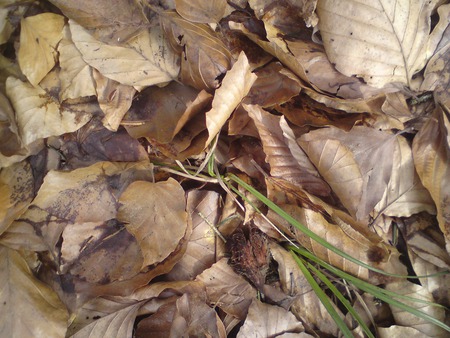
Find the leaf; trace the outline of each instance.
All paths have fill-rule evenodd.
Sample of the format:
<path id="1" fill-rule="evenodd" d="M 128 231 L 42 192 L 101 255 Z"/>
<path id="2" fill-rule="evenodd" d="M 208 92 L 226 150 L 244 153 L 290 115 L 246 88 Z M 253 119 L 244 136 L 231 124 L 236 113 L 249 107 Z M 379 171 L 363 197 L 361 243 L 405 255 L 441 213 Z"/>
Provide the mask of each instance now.
<path id="1" fill-rule="evenodd" d="M 218 78 L 230 68 L 231 64 L 231 55 L 225 45 L 207 25 L 193 23 L 186 20 L 179 16 L 176 12 L 168 11 L 161 14 L 161 25 L 173 49 L 179 53 L 183 52 L 183 56 L 181 59 L 181 81 L 185 84 L 190 85 L 200 90 L 203 89 L 210 91 L 218 87 L 219 82 Z"/>
<path id="2" fill-rule="evenodd" d="M 227 263 L 228 258 L 222 258 L 210 268 L 206 270 L 195 279 L 202 282 L 206 285 L 207 296 L 210 301 L 225 312 L 242 320 L 246 317 L 248 309 L 252 301 L 256 296 L 256 290 L 241 276 L 235 273 L 231 267 Z"/>
<path id="3" fill-rule="evenodd" d="M 26 162 L 20 162 L 9 167 L 1 169 L 0 174 L 0 235 L 7 229 L 14 220 L 21 215 L 31 202 L 34 197 L 33 188 L 34 190 L 34 182 L 31 165 Z"/>
<path id="4" fill-rule="evenodd" d="M 81 26 L 71 19 L 69 22 L 73 41 L 80 52 L 85 62 L 97 70 L 103 75 L 122 84 L 137 87 L 147 86 L 169 82 L 177 77 L 179 71 L 178 58 L 170 49 L 165 40 L 160 29 L 154 26 L 150 31 L 144 30 L 138 35 L 123 46 L 114 46 L 106 44 L 96 39 L 91 35 Z"/>
<path id="5" fill-rule="evenodd" d="M 277 336 L 284 333 L 299 333 L 304 331 L 304 328 L 301 322 L 297 320 L 292 313 L 280 307 L 263 303 L 261 301 L 254 299 L 249 309 L 248 315 L 242 327 L 241 327 L 237 336 L 238 338 L 249 337 L 266 337 Z M 303 337 L 309 337 L 307 335 Z"/>
<path id="6" fill-rule="evenodd" d="M 44 13 L 22 19 L 21 22 L 20 46 L 18 54 L 18 61 L 21 69 L 33 86 L 37 86 L 40 82 L 55 65 L 57 54 L 57 46 L 62 37 L 62 32 L 64 24 L 64 17 L 51 13 Z"/>
<path id="7" fill-rule="evenodd" d="M 123 338 L 127 338 L 132 336 L 134 322 L 141 304 L 137 303 L 129 306 L 116 312 L 114 312 L 99 319 L 84 327 L 71 336 L 71 338 L 100 337 Z"/>
<path id="8" fill-rule="evenodd" d="M 175 0 L 175 6 L 178 13 L 185 19 L 192 22 L 197 23 L 218 23 L 225 13 L 225 10 L 227 6 L 227 2 L 224 0 Z"/>
<path id="9" fill-rule="evenodd" d="M 282 131 L 291 132 L 291 140 L 295 142 L 293 138 L 293 133 L 283 118 L 284 124 L 279 116 L 272 115 L 256 105 L 249 105 L 243 104 L 244 108 L 247 110 L 257 126 L 266 156 L 266 160 L 270 165 L 270 172 L 272 177 L 282 178 L 305 189 L 310 192 L 321 196 L 328 195 L 331 191 L 327 183 L 323 181 L 316 169 L 301 148 L 295 143 L 289 144 L 289 140 L 286 134 Z"/>
<path id="10" fill-rule="evenodd" d="M 92 75 L 92 69 L 83 59 L 81 54 L 72 41 L 70 34 L 70 30 L 68 25 L 65 25 L 63 32 L 63 37 L 58 46 L 60 70 L 59 76 L 61 83 L 60 100 L 63 101 L 67 99 L 74 99 L 87 96 L 95 95 L 95 84 Z"/>
<path id="11" fill-rule="evenodd" d="M 426 51 L 421 48 L 426 43 L 430 29 L 430 15 L 437 1 L 421 1 L 399 0 L 393 1 L 381 0 L 369 3 L 353 1 L 331 0 L 318 1 L 317 12 L 319 19 L 319 27 L 326 52 L 331 62 L 336 64 L 336 69 L 347 76 L 361 76 L 370 86 L 381 87 L 389 83 L 396 82 L 412 87 L 412 76 L 423 68 L 427 59 Z"/>
<path id="12" fill-rule="evenodd" d="M 365 219 L 384 195 L 392 176 L 394 150 L 399 148 L 397 136 L 365 127 L 355 127 L 348 133 L 336 128 L 332 128 L 316 130 L 302 136 L 298 142 L 320 173 L 340 199 L 349 212 L 358 220 Z"/>
<path id="13" fill-rule="evenodd" d="M 128 111 L 132 104 L 133 98 L 136 91 L 133 87 L 121 84 L 113 80 L 107 78 L 102 75 L 96 70 L 94 70 L 94 76 L 96 87 L 97 99 L 101 108 L 105 115 L 102 121 L 106 129 L 113 131 L 117 131 L 123 117 Z"/>
<path id="14" fill-rule="evenodd" d="M 232 113 L 237 106 L 247 94 L 258 76 L 252 73 L 248 60 L 245 53 L 241 52 L 238 59 L 230 71 L 228 71 L 223 80 L 220 88 L 215 93 L 212 104 L 212 109 L 206 113 L 206 124 L 209 135 L 205 145 L 208 145 L 213 140 Z"/>
<path id="15" fill-rule="evenodd" d="M 65 16 L 86 28 L 95 30 L 93 36 L 103 42 L 115 44 L 120 43 L 124 43 L 136 36 L 142 28 L 148 26 L 148 21 L 144 13 L 139 1 L 131 0 L 117 0 L 99 1 L 79 0 L 75 2 L 68 0 L 50 0 L 50 2 L 56 6 L 63 12 Z"/>
<path id="16" fill-rule="evenodd" d="M 119 200 L 120 205 L 117 215 L 117 219 L 125 223 L 127 230 L 136 237 L 144 258 L 142 268 L 161 262 L 169 256 L 177 247 L 187 231 L 187 223 L 186 204 L 183 188 L 172 178 L 164 182 L 153 183 L 142 181 L 132 182 L 122 194 Z"/>
<path id="17" fill-rule="evenodd" d="M 78 129 L 88 122 L 91 117 L 90 113 L 86 111 L 80 112 L 72 112 L 69 107 L 62 107 L 56 102 L 42 89 L 29 84 L 13 77 L 9 77 L 6 83 L 7 94 L 14 108 L 19 132 L 24 145 L 29 146 L 34 142 L 50 136 L 60 135 L 65 133 L 72 132 Z"/>
<path id="18" fill-rule="evenodd" d="M 437 211 L 437 218 L 439 226 L 445 237 L 447 252 L 450 248 L 450 194 L 448 181 L 450 176 L 450 152 L 448 138 L 448 127 L 450 124 L 447 116 L 441 108 L 437 107 L 432 115 L 421 129 L 414 139 L 413 144 L 413 151 L 414 163 L 418 174 L 423 184 L 429 191 L 436 205 Z"/>
<path id="19" fill-rule="evenodd" d="M 61 338 L 65 337 L 68 314 L 66 309 L 54 291 L 46 285 L 35 278 L 23 257 L 17 251 L 0 246 L 0 301 L 2 305 L 0 309 L 0 332 L 2 336 L 9 337 L 50 337 Z"/>
<path id="20" fill-rule="evenodd" d="M 198 275 L 215 263 L 216 255 L 216 235 L 210 226 L 215 226 L 219 219 L 219 195 L 217 192 L 205 190 L 192 190 L 187 193 L 187 211 L 192 216 L 193 230 L 187 246 L 186 252 L 183 257 L 165 277 L 169 280 L 192 280 Z"/>

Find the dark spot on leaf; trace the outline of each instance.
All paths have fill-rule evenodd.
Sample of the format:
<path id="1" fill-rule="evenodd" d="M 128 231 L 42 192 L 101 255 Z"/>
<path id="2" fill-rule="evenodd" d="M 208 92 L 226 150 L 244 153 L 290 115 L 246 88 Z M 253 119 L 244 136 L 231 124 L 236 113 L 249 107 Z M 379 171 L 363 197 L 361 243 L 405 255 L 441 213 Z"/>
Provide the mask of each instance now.
<path id="1" fill-rule="evenodd" d="M 367 257 L 369 261 L 376 263 L 380 263 L 384 260 L 386 253 L 381 247 L 376 246 L 372 246 L 367 252 Z"/>
<path id="2" fill-rule="evenodd" d="M 94 316 L 93 319 L 96 320 L 100 319 L 102 317 L 100 316 Z"/>
<path id="3" fill-rule="evenodd" d="M 39 43 L 39 38 L 36 38 L 35 40 L 38 45 Z"/>

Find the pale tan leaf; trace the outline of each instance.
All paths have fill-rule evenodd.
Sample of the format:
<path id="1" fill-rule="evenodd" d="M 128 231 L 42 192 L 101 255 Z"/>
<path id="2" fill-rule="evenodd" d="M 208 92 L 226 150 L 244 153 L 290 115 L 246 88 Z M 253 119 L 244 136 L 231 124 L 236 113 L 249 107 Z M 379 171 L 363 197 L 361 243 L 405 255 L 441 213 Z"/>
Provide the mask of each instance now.
<path id="1" fill-rule="evenodd" d="M 96 95 L 94 80 L 93 80 L 91 67 L 84 61 L 81 54 L 72 41 L 68 25 L 65 25 L 63 32 L 63 37 L 58 47 L 59 57 L 59 63 L 61 68 L 59 76 L 61 82 L 60 99 L 62 101 L 69 99 L 75 99 L 81 97 Z"/>
<path id="2" fill-rule="evenodd" d="M 367 83 L 376 87 L 382 87 L 388 83 L 397 82 L 411 87 L 412 76 L 424 67 L 426 61 L 427 53 L 422 47 L 426 43 L 430 29 L 430 15 L 437 1 L 419 1 L 401 0 L 391 1 L 383 0 L 369 3 L 354 1 L 330 0 L 323 0 L 318 2 L 317 11 L 319 18 L 319 28 L 327 54 L 331 62 L 335 64 L 338 71 L 348 76 L 356 75 L 363 78 Z"/>
<path id="3" fill-rule="evenodd" d="M 378 327 L 377 329 L 378 335 L 379 333 L 380 338 L 402 338 L 406 337 L 411 338 L 423 338 L 424 336 L 423 332 L 420 331 L 415 328 L 406 326 L 394 325 L 387 327 Z"/>
<path id="4" fill-rule="evenodd" d="M 181 337 L 185 335 L 189 336 L 200 336 L 224 338 L 226 337 L 226 332 L 223 324 L 214 309 L 210 308 L 200 297 L 196 295 L 185 294 L 176 301 L 176 310 L 174 314 L 170 331 L 170 337 Z"/>
<path id="5" fill-rule="evenodd" d="M 231 267 L 227 264 L 228 258 L 222 258 L 210 268 L 206 270 L 195 279 L 202 282 L 205 284 L 208 298 L 213 304 L 221 309 L 228 314 L 232 315 L 242 320 L 246 317 L 248 309 L 252 301 L 256 296 L 256 290 L 241 276 L 235 273 Z"/>
<path id="6" fill-rule="evenodd" d="M 450 151 L 447 139 L 448 135 L 444 126 L 449 124 L 448 118 L 441 108 L 437 107 L 434 112 L 413 140 L 413 151 L 414 163 L 418 174 L 423 184 L 429 191 L 436 205 L 437 211 L 437 217 L 440 228 L 445 237 L 447 251 L 450 252 L 450 191 L 448 181 L 450 177 Z"/>
<path id="7" fill-rule="evenodd" d="M 68 314 L 66 309 L 54 291 L 46 285 L 35 278 L 23 257 L 17 251 L 0 246 L 0 301 L 2 305 L 0 309 L 0 335 L 6 337 L 12 337 L 61 338 L 65 337 Z"/>
<path id="8" fill-rule="evenodd" d="M 315 325 L 321 332 L 336 336 L 338 332 L 338 328 L 335 322 L 319 299 L 304 275 L 301 272 L 291 253 L 286 250 L 277 244 L 271 243 L 270 246 L 271 253 L 278 264 L 278 270 L 281 286 L 283 291 L 296 297 L 292 305 L 291 310 L 297 317 L 302 319 L 306 325 Z M 344 315 L 337 309 L 338 314 L 344 319 Z"/>
<path id="9" fill-rule="evenodd" d="M 247 94 L 255 81 L 257 76 L 251 72 L 251 68 L 244 52 L 241 52 L 238 59 L 230 71 L 228 71 L 223 80 L 220 88 L 216 92 L 212 104 L 212 109 L 206 113 L 206 124 L 209 135 L 205 145 L 208 145 L 220 131 L 223 126 L 234 110 L 237 106 Z"/>
<path id="10" fill-rule="evenodd" d="M 75 21 L 86 28 L 94 30 L 94 37 L 104 42 L 113 44 L 124 43 L 137 35 L 142 28 L 148 26 L 148 21 L 144 13 L 140 2 L 133 0 L 120 0 L 100 1 L 80 0 L 76 1 L 64 0 L 50 0 L 56 6 L 63 12 L 66 17 Z"/>
<path id="11" fill-rule="evenodd" d="M 227 0 L 175 0 L 175 4 L 177 12 L 185 19 L 192 22 L 201 23 L 217 23 L 224 16 L 227 4 Z"/>
<path id="12" fill-rule="evenodd" d="M 116 338 L 128 338 L 132 336 L 133 328 L 136 317 L 141 304 L 137 303 L 120 310 L 112 313 L 94 321 L 71 336 L 73 338 L 107 337 Z"/>
<path id="13" fill-rule="evenodd" d="M 301 148 L 295 143 L 290 144 L 282 128 L 287 132 L 292 132 L 286 122 L 282 125 L 281 118 L 271 114 L 256 105 L 250 105 L 244 104 L 243 107 L 248 111 L 250 116 L 254 121 L 257 127 L 264 149 L 266 156 L 266 160 L 270 165 L 270 176 L 282 178 L 292 183 L 297 185 L 314 194 L 321 196 L 329 195 L 331 190 L 328 185 L 321 177 L 311 162 Z M 295 157 L 291 148 L 294 148 Z"/>
<path id="14" fill-rule="evenodd" d="M 382 213 L 389 216 L 404 217 L 408 217 L 413 214 L 425 211 L 431 214 L 436 214 L 436 209 L 432 199 L 427 189 L 422 184 L 415 170 L 411 148 L 404 138 L 397 138 L 398 147 L 394 147 L 392 171 L 391 176 L 383 197 L 378 204 L 374 208 L 377 213 Z"/>
<path id="15" fill-rule="evenodd" d="M 73 41 L 87 63 L 105 76 L 122 84 L 138 87 L 147 86 L 169 82 L 177 77 L 179 71 L 178 58 L 172 51 L 167 44 L 159 27 L 153 27 L 150 31 L 145 30 L 122 46 L 115 46 L 106 44 L 96 39 L 91 35 L 81 26 L 71 19 L 69 22 Z"/>
<path id="16" fill-rule="evenodd" d="M 21 70 L 27 77 L 30 83 L 37 87 L 40 82 L 54 66 L 56 62 L 57 52 L 57 46 L 62 37 L 62 32 L 64 24 L 64 17 L 53 13 L 44 13 L 22 19 L 21 24 L 20 46 L 18 54 L 18 59 Z"/>
<path id="17" fill-rule="evenodd" d="M 0 236 L 0 244 L 12 249 L 19 250 L 25 250 L 37 252 L 46 251 L 49 249 L 41 237 L 37 235 L 34 228 L 31 224 L 15 222 Z"/>
<path id="18" fill-rule="evenodd" d="M 166 11 L 161 16 L 161 25 L 173 49 L 179 53 L 183 53 L 181 60 L 181 81 L 198 89 L 204 89 L 210 91 L 216 88 L 219 84 L 218 78 L 230 68 L 232 62 L 230 53 L 224 44 L 210 27 L 204 24 L 197 24 L 184 19 L 173 11 Z"/>
<path id="19" fill-rule="evenodd" d="M 96 85 L 95 87 L 97 95 L 97 99 L 101 108 L 105 115 L 102 121 L 104 126 L 111 131 L 117 131 L 118 128 L 124 116 L 128 111 L 131 106 L 136 90 L 131 86 L 121 84 L 104 76 L 95 69 L 93 73 Z"/>
<path id="20" fill-rule="evenodd" d="M 410 327 L 420 331 L 425 337 L 447 337 L 448 333 L 442 328 L 412 314 L 407 311 L 391 306 L 391 308 L 396 324 L 402 326 Z M 406 280 L 402 280 L 386 285 L 386 289 L 401 295 L 419 299 L 430 302 L 433 302 L 433 296 L 422 286 L 410 282 Z M 409 300 L 403 300 L 404 303 L 421 311 L 442 322 L 445 322 L 445 308 L 434 306 L 428 304 L 420 303 Z"/>
<path id="21" fill-rule="evenodd" d="M 400 147 L 398 138 L 402 137 L 365 127 L 355 127 L 347 133 L 337 128 L 332 128 L 316 130 L 302 136 L 299 140 L 299 144 L 307 154 L 320 173 L 340 199 L 352 216 L 359 220 L 366 219 L 375 206 L 382 198 L 392 177 L 394 151 Z"/>
<path id="22" fill-rule="evenodd" d="M 0 174 L 0 235 L 4 232 L 17 217 L 21 215 L 31 202 L 34 197 L 34 180 L 31 166 L 28 162 L 23 161 L 6 168 L 1 169 Z"/>
<path id="23" fill-rule="evenodd" d="M 304 328 L 301 322 L 290 312 L 280 307 L 263 303 L 261 301 L 254 299 L 249 309 L 248 315 L 242 327 L 241 327 L 237 336 L 238 338 L 249 337 L 256 337 L 261 338 L 275 336 L 288 332 L 293 333 L 299 333 L 304 331 Z"/>
<path id="24" fill-rule="evenodd" d="M 124 222 L 127 230 L 135 236 L 141 249 L 144 258 L 143 267 L 159 263 L 168 257 L 177 247 L 187 231 L 187 224 L 186 203 L 183 189 L 178 182 L 171 178 L 163 182 L 152 183 L 144 181 L 138 181 L 131 183 L 128 187 L 122 194 L 119 200 L 120 204 L 117 215 L 117 219 Z"/>
<path id="25" fill-rule="evenodd" d="M 219 193 L 207 190 L 194 190 L 187 193 L 187 211 L 191 214 L 193 226 L 193 231 L 187 245 L 186 253 L 167 276 L 168 280 L 192 280 L 199 274 L 211 266 L 215 261 L 215 247 L 217 235 L 210 226 L 216 226 L 219 219 Z"/>
<path id="26" fill-rule="evenodd" d="M 91 117 L 90 113 L 85 111 L 81 112 L 74 112 L 69 110 L 69 108 L 63 108 L 56 102 L 41 88 L 36 88 L 31 85 L 13 77 L 9 77 L 6 84 L 7 90 L 7 94 L 15 110 L 17 125 L 23 144 L 27 146 L 38 140 L 51 136 L 59 135 L 75 131 L 88 122 Z"/>

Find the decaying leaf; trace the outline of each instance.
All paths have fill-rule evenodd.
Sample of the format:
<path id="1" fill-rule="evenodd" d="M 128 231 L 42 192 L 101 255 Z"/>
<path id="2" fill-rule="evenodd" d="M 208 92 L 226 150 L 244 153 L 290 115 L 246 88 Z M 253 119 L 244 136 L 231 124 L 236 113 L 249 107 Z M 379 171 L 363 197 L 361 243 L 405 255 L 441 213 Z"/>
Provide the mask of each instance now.
<path id="1" fill-rule="evenodd" d="M 237 337 L 241 338 L 246 337 L 266 337 L 277 336 L 283 333 L 300 333 L 304 331 L 304 328 L 301 322 L 297 320 L 293 314 L 282 308 L 273 305 L 265 304 L 255 299 L 250 306 L 248 315 L 243 325 L 239 331 Z M 306 334 L 304 335 L 296 335 L 299 337 L 313 337 Z"/>
<path id="2" fill-rule="evenodd" d="M 0 246 L 0 300 L 2 305 L 0 309 L 0 332 L 2 336 L 15 337 L 26 337 L 31 335 L 35 337 L 50 337 L 61 338 L 65 337 L 67 326 L 68 314 L 66 309 L 54 291 L 46 285 L 34 277 L 24 258 L 16 251 Z"/>
<path id="3" fill-rule="evenodd" d="M 185 19 L 197 23 L 217 23 L 224 15 L 227 4 L 227 0 L 175 0 L 175 4 L 177 12 Z"/>
<path id="4" fill-rule="evenodd" d="M 33 16 L 21 20 L 21 29 L 20 46 L 18 54 L 18 59 L 21 70 L 27 77 L 30 83 L 37 87 L 40 82 L 54 66 L 56 62 L 57 50 L 57 46 L 62 37 L 62 32 L 64 24 L 64 17 L 53 13 L 45 13 Z"/>
<path id="5" fill-rule="evenodd" d="M 210 143 L 219 132 L 231 114 L 244 97 L 246 96 L 257 77 L 251 72 L 251 68 L 245 53 L 242 52 L 230 71 L 228 71 L 223 80 L 220 88 L 216 92 L 212 104 L 212 109 L 206 113 L 206 125 L 209 133 L 206 145 Z"/>
<path id="6" fill-rule="evenodd" d="M 142 30 L 139 35 L 132 39 L 122 46 L 115 46 L 106 44 L 96 39 L 91 35 L 80 25 L 71 19 L 69 22 L 73 41 L 87 63 L 105 76 L 122 84 L 132 86 L 139 87 L 165 83 L 170 81 L 176 78 L 179 72 L 178 59 L 167 44 L 160 29 L 156 26 L 149 30 Z"/>
<path id="7" fill-rule="evenodd" d="M 142 267 L 153 265 L 161 262 L 175 250 L 187 231 L 187 224 L 186 203 L 182 187 L 173 179 L 167 180 L 169 181 L 153 183 L 142 181 L 138 181 L 131 183 L 128 187 L 121 195 L 119 201 L 120 204 L 117 215 L 117 219 L 125 223 L 125 227 L 136 239 L 142 251 L 144 259 Z"/>
<path id="8" fill-rule="evenodd" d="M 336 64 L 336 69 L 347 76 L 355 75 L 363 78 L 368 84 L 378 87 L 382 87 L 388 83 L 397 82 L 412 87 L 412 76 L 423 68 L 427 59 L 427 51 L 422 48 L 427 40 L 430 29 L 430 15 L 437 1 L 411 1 L 407 0 L 387 1 L 379 1 L 370 5 L 356 1 L 327 0 L 318 2 L 317 11 L 319 18 L 319 28 L 327 54 L 331 62 Z"/>
<path id="9" fill-rule="evenodd" d="M 231 54 L 223 43 L 207 25 L 192 23 L 179 16 L 176 12 L 169 11 L 161 14 L 161 23 L 164 31 L 173 49 L 179 53 L 183 52 L 183 56 L 181 59 L 181 79 L 183 83 L 190 85 L 198 89 L 204 89 L 210 91 L 216 88 L 219 83 L 218 78 L 230 68 L 231 64 Z"/>
<path id="10" fill-rule="evenodd" d="M 117 44 L 126 42 L 138 34 L 140 30 L 148 25 L 148 21 L 143 11 L 139 1 L 131 0 L 97 1 L 93 2 L 88 0 L 86 1 L 51 0 L 49 1 L 59 8 L 68 18 L 73 20 L 89 30 L 94 30 L 94 37 L 106 43 Z"/>
<path id="11" fill-rule="evenodd" d="M 446 240 L 447 251 L 450 252 L 450 194 L 448 182 L 450 175 L 450 152 L 448 138 L 448 131 L 449 121 L 447 116 L 441 108 L 437 108 L 416 136 L 413 143 L 413 152 L 414 162 L 418 174 L 423 184 L 429 191 L 437 207 L 437 217 L 440 228 L 444 235 Z"/>
<path id="12" fill-rule="evenodd" d="M 13 77 L 9 77 L 6 84 L 7 90 L 7 94 L 15 110 L 16 118 L 19 134 L 24 145 L 29 146 L 33 143 L 49 136 L 53 136 L 75 131 L 87 123 L 91 116 L 90 111 L 75 112 L 61 106 L 56 102 L 43 89 L 34 87 L 28 83 L 22 81 Z"/>

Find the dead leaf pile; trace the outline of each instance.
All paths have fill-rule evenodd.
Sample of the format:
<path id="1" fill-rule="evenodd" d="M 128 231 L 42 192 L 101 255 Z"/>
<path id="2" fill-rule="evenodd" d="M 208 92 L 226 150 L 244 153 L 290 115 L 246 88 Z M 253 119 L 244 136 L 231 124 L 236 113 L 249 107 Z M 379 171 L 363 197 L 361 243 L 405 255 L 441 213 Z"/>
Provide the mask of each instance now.
<path id="1" fill-rule="evenodd" d="M 10 0 L 0 2 L 0 319 L 1 337 L 298 337 L 340 336 L 340 330 L 285 246 L 289 241 L 342 270 L 391 292 L 420 299 L 423 303 L 406 303 L 448 325 L 449 275 L 423 276 L 450 269 L 450 93 L 449 89 L 450 5 L 447 1 L 260 0 L 90 1 L 45 0 L 33 2 Z M 444 337 L 445 329 L 381 302 L 326 272 L 368 326 L 381 337 L 419 336 Z M 301 224 L 348 255 L 389 274 L 420 276 L 415 283 L 369 270 L 325 248 L 228 178 L 231 173 L 254 187 Z M 338 314 L 357 338 L 365 334 L 326 285 L 322 286 Z"/>

